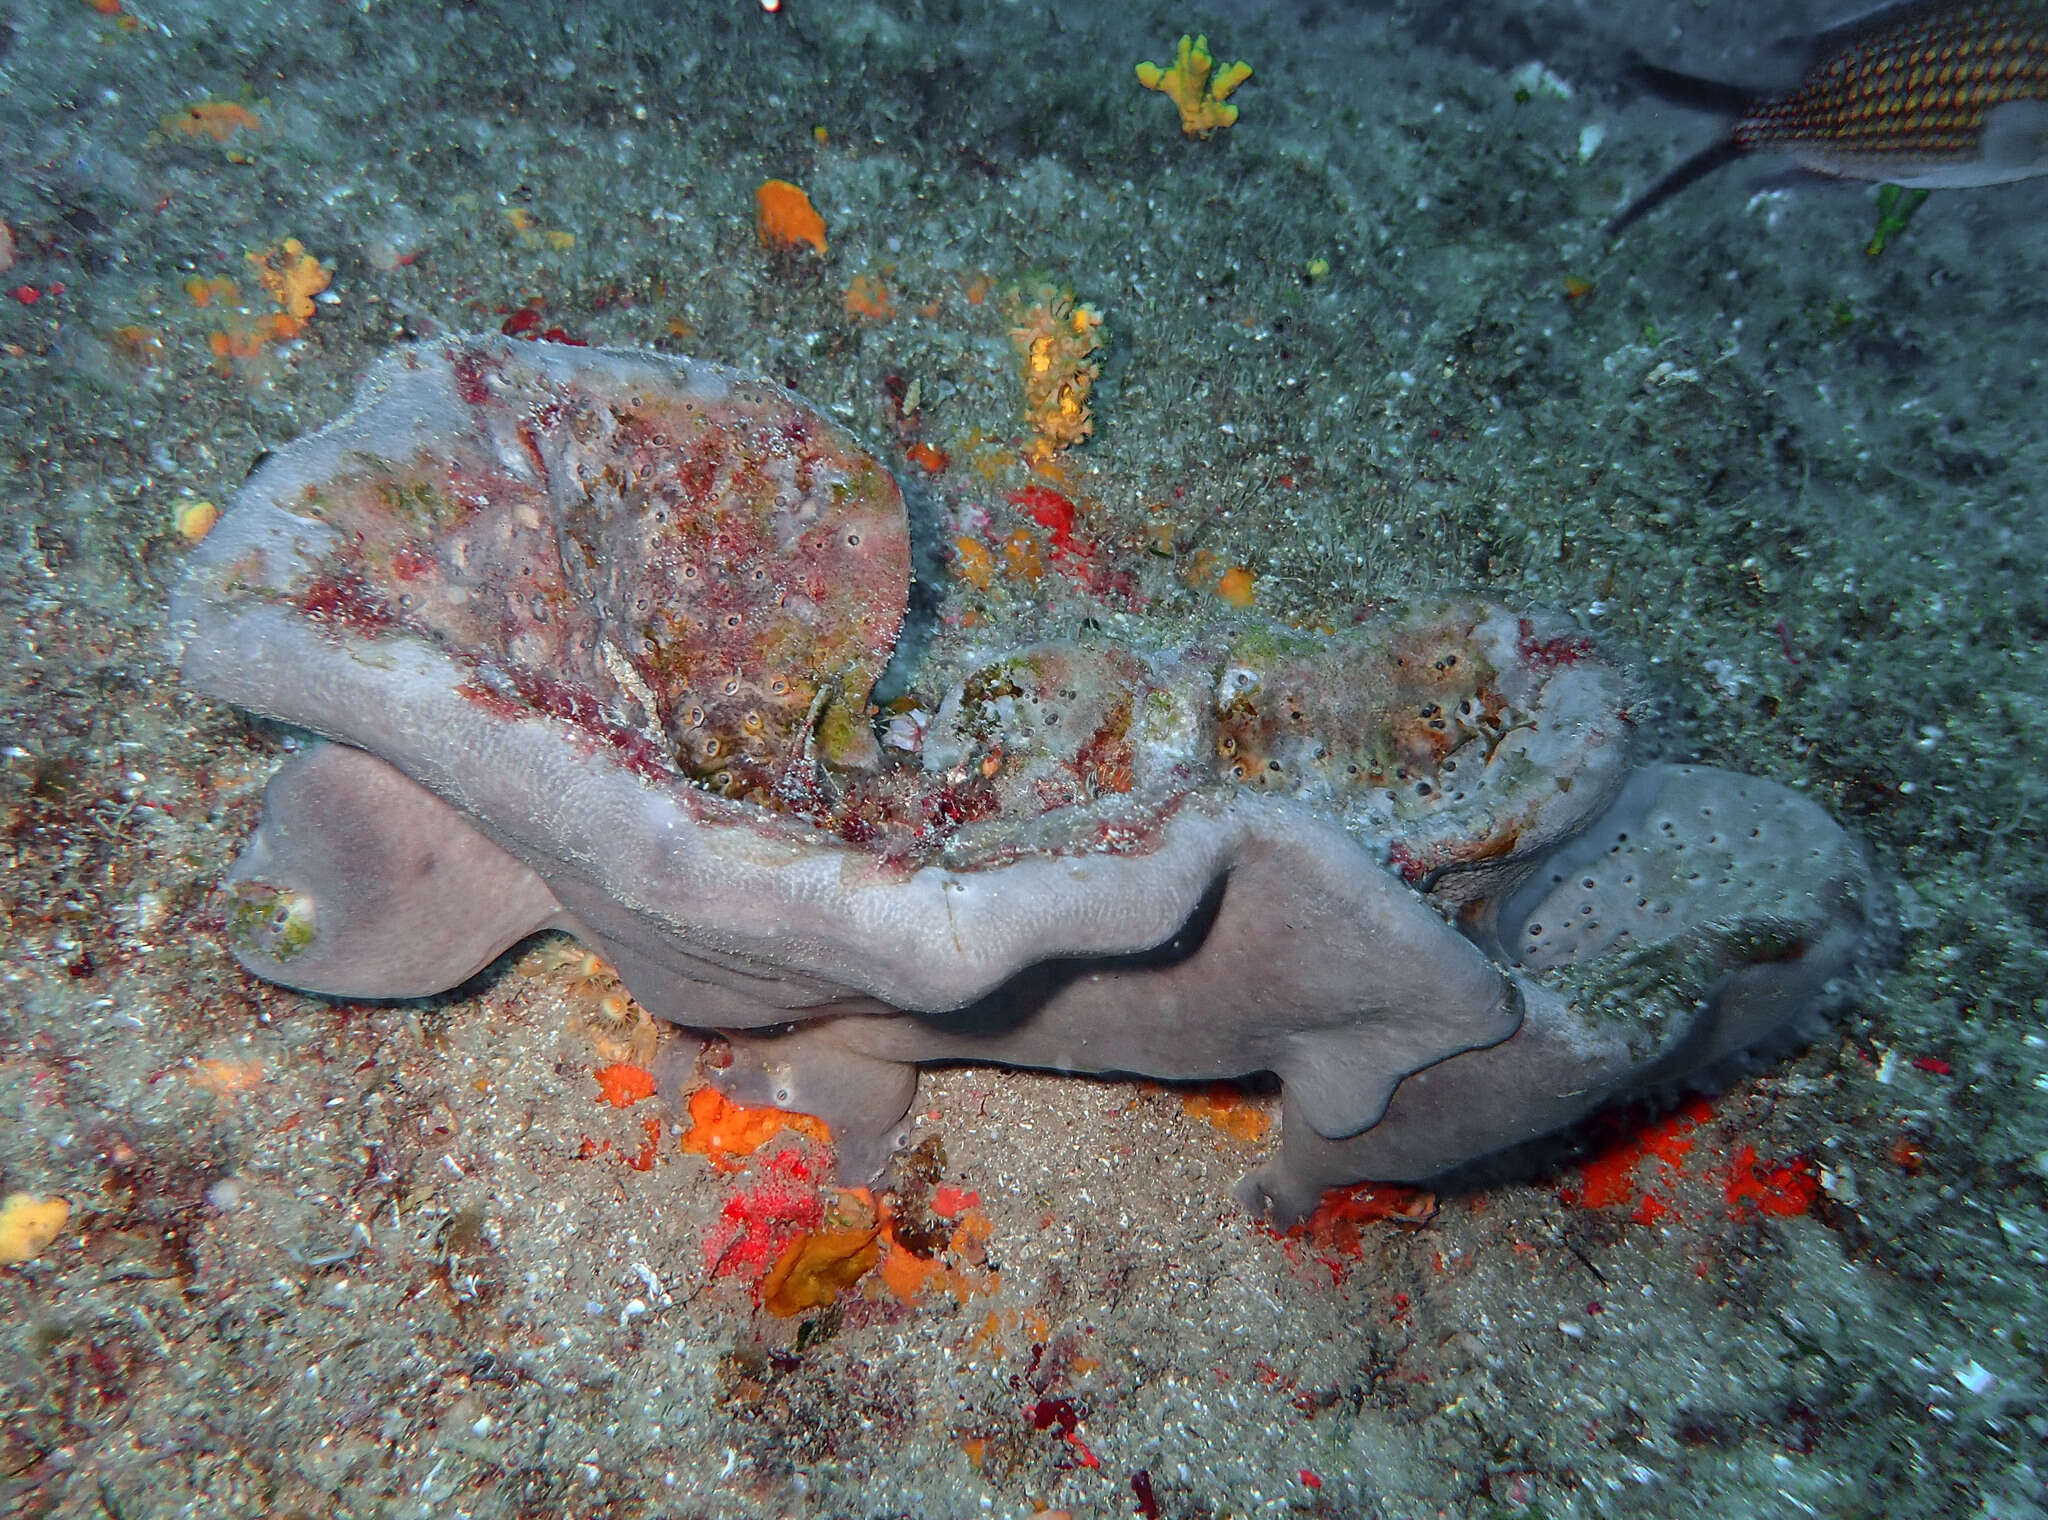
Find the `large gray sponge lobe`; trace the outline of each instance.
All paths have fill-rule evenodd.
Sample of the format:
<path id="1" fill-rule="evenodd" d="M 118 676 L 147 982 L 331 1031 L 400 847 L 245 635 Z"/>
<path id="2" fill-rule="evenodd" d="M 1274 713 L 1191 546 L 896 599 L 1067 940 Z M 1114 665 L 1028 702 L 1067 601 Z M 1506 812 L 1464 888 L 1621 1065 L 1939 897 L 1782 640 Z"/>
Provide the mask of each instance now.
<path id="1" fill-rule="evenodd" d="M 1656 766 L 1636 772 L 1606 813 L 1582 835 L 1559 849 L 1504 903 L 1499 918 L 1503 954 L 1524 968 L 1544 970 L 1580 965 L 1614 951 L 1655 946 L 1695 932 L 1709 919 L 1807 924 L 1845 905 L 1823 900 L 1867 879 L 1857 844 L 1812 800 L 1777 784 L 1750 776 L 1693 766 Z"/>

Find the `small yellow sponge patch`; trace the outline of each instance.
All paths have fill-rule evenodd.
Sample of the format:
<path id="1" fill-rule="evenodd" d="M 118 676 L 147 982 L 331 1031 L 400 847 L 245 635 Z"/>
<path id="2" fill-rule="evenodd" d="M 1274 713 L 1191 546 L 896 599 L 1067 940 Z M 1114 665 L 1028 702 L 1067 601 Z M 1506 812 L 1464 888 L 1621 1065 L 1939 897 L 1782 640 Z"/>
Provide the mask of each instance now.
<path id="1" fill-rule="evenodd" d="M 44 1197 L 17 1191 L 0 1202 L 0 1265 L 14 1265 L 33 1260 L 57 1237 L 68 1221 L 71 1209 L 62 1197 Z"/>
<path id="2" fill-rule="evenodd" d="M 1204 35 L 1191 38 L 1185 34 L 1179 39 L 1175 63 L 1168 68 L 1146 61 L 1136 65 L 1137 80 L 1145 88 L 1165 93 L 1179 109 L 1184 134 L 1205 136 L 1219 128 L 1235 124 L 1240 108 L 1226 102 L 1228 96 L 1252 75 L 1251 65 L 1239 59 L 1211 77 L 1215 62 Z"/>

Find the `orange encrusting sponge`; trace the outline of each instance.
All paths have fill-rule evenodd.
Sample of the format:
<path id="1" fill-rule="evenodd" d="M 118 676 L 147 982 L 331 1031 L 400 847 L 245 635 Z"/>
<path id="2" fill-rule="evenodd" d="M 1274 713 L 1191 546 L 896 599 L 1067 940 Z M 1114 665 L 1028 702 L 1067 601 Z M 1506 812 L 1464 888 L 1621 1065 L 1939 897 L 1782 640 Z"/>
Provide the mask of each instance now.
<path id="1" fill-rule="evenodd" d="M 757 232 L 762 245 L 772 250 L 792 248 L 799 244 L 809 244 L 821 256 L 827 252 L 826 226 L 823 219 L 802 189 L 793 183 L 778 179 L 768 179 L 757 188 Z"/>

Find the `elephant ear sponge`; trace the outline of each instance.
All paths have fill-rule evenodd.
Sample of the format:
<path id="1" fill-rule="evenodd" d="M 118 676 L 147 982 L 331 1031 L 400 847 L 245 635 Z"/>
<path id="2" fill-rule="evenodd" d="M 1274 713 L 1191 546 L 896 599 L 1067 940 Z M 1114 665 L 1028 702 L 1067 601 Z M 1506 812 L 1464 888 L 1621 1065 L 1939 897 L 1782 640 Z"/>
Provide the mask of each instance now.
<path id="1" fill-rule="evenodd" d="M 473 338 L 398 353 L 365 387 L 373 402 L 342 424 L 271 460 L 246 493 L 288 514 L 312 558 L 292 590 L 296 611 L 339 635 L 412 635 L 470 664 L 475 700 L 555 716 L 624 742 L 644 767 L 685 777 L 726 796 L 769 802 L 812 754 L 836 764 L 871 765 L 876 747 L 864 719 L 867 693 L 891 654 L 909 596 L 908 525 L 899 491 L 886 470 L 837 427 L 781 388 L 696 361 Z M 279 519 L 242 510 L 197 559 L 196 568 L 235 564 Z"/>
<path id="2" fill-rule="evenodd" d="M 1505 957 L 1567 991 L 1585 1020 L 1633 1029 L 1636 1042 L 1657 1042 L 1668 1054 L 1684 1041 L 1683 1072 L 1698 1071 L 1761 1044 L 1812 1036 L 1890 949 L 1890 929 L 1864 849 L 1810 798 L 1767 780 L 1705 767 L 1665 765 L 1641 769 L 1592 828 L 1558 851 L 1502 907 L 1499 932 Z"/>
<path id="3" fill-rule="evenodd" d="M 1859 850 L 1811 801 L 1768 783 L 1680 766 L 1628 771 L 1635 715 L 1626 678 L 1565 623 L 1464 597 L 1382 609 L 1340 634 L 1308 635 L 1243 619 L 1176 650 L 1103 640 L 933 655 L 913 677 L 936 710 L 923 749 L 879 753 L 868 695 L 892 653 L 908 599 L 910 525 L 888 471 L 814 408 L 774 386 L 688 359 L 485 338 L 448 337 L 388 354 L 348 415 L 271 456 L 193 553 L 171 604 L 184 678 L 197 689 L 334 741 L 295 756 L 267 789 L 262 825 L 230 875 L 229 939 L 244 966 L 277 982 L 338 996 L 423 996 L 455 986 L 525 935 L 551 926 L 581 938 L 657 1018 L 736 1033 L 769 1100 L 827 1113 L 851 1177 L 872 1177 L 913 1100 L 917 1062 L 969 1060 L 1202 1081 L 1268 1070 L 1285 1088 L 1283 1145 L 1247 1195 L 1287 1217 L 1337 1182 L 1423 1176 L 1561 1127 L 1608 1097 L 1677 1079 L 1838 999 L 1867 955 L 1876 897 Z"/>
<path id="4" fill-rule="evenodd" d="M 1787 960 L 1794 949 L 1810 945 L 1844 917 L 1859 930 L 1867 924 L 1868 873 L 1856 842 L 1811 801 L 1774 783 L 1730 772 L 1690 766 L 1665 766 L 1641 770 L 1594 827 L 1560 850 L 1507 903 L 1502 914 L 1504 950 L 1519 966 L 1538 971 L 1591 966 L 1596 961 L 1696 940 L 1707 924 L 1746 925 L 1755 960 Z M 1785 940 L 1773 957 L 1769 939 Z"/>

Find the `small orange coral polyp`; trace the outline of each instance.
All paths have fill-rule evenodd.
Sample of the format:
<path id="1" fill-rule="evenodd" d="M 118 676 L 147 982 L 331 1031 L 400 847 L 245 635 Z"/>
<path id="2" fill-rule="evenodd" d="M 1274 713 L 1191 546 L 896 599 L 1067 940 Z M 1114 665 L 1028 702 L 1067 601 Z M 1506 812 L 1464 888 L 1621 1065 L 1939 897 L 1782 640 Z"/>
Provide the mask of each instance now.
<path id="1" fill-rule="evenodd" d="M 933 1212 L 941 1218 L 958 1218 L 945 1247 L 947 1259 L 917 1255 L 898 1240 L 886 1199 L 882 1211 L 879 1241 L 882 1250 L 878 1275 L 880 1286 L 903 1304 L 914 1304 L 936 1289 L 945 1288 L 962 1304 L 975 1295 L 995 1292 L 1000 1285 L 1000 1273 L 988 1269 L 986 1242 L 993 1236 L 994 1225 L 978 1207 L 979 1194 L 951 1186 L 940 1186 L 932 1197 Z"/>
<path id="2" fill-rule="evenodd" d="M 217 358 L 254 359 L 260 355 L 266 343 L 279 336 L 290 337 L 290 333 L 279 335 L 270 324 L 283 319 L 271 317 L 260 320 L 252 330 L 242 332 L 216 331 L 209 335 L 209 349 Z"/>
<path id="3" fill-rule="evenodd" d="M 1192 1117 L 1204 1119 L 1217 1130 L 1243 1143 L 1253 1143 L 1263 1138 L 1271 1123 L 1270 1114 L 1248 1101 L 1243 1091 L 1230 1083 L 1216 1083 L 1198 1092 L 1183 1094 L 1182 1099 L 1184 1110 Z"/>
<path id="4" fill-rule="evenodd" d="M 1026 529 L 1014 529 L 1003 544 L 1005 574 L 1012 579 L 1034 584 L 1044 576 L 1044 566 L 1036 537 Z"/>
<path id="5" fill-rule="evenodd" d="M 225 1058 L 210 1058 L 195 1062 L 185 1075 L 190 1082 L 219 1098 L 235 1097 L 258 1088 L 263 1082 L 263 1069 L 260 1061 Z"/>
<path id="6" fill-rule="evenodd" d="M 331 280 L 331 273 L 307 252 L 298 238 L 287 238 L 273 251 L 245 255 L 262 285 L 282 314 L 295 324 L 286 336 L 296 336 L 314 313 L 314 297 L 326 290 Z"/>
<path id="7" fill-rule="evenodd" d="M 274 248 L 244 256 L 277 311 L 253 317 L 244 309 L 230 319 L 230 327 L 209 334 L 210 351 L 221 358 L 250 359 L 257 357 L 268 343 L 294 340 L 305 331 L 315 310 L 314 298 L 328 287 L 332 273 L 295 238 L 288 238 Z M 197 307 L 238 302 L 241 295 L 233 281 L 218 276 L 203 280 L 195 277 L 185 282 L 185 292 Z"/>
<path id="8" fill-rule="evenodd" d="M 883 1284 L 901 1303 L 910 1304 L 916 1302 L 936 1281 L 945 1279 L 948 1270 L 942 1262 L 918 1257 L 907 1249 L 890 1232 L 887 1236 L 888 1248 L 880 1263 L 880 1273 Z"/>
<path id="9" fill-rule="evenodd" d="M 240 292 L 234 281 L 224 276 L 215 276 L 208 278 L 193 276 L 185 281 L 183 288 L 194 306 L 203 309 L 210 307 L 215 304 L 230 305 L 240 300 Z"/>
<path id="10" fill-rule="evenodd" d="M 825 223 L 803 190 L 791 182 L 771 178 L 757 187 L 757 231 L 762 245 L 771 249 L 784 249 L 808 243 L 821 257 L 828 250 Z"/>
<path id="11" fill-rule="evenodd" d="M 955 568 L 958 575 L 979 590 L 987 591 L 992 583 L 994 568 L 993 559 L 988 549 L 976 540 L 963 536 L 955 540 Z"/>

